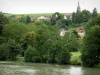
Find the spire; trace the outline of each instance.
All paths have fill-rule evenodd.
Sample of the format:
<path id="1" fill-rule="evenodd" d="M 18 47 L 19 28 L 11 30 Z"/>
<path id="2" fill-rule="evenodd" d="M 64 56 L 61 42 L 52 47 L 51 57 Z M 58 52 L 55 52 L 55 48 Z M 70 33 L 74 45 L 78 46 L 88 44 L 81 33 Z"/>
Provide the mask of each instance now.
<path id="1" fill-rule="evenodd" d="M 77 12 L 80 12 L 81 10 L 79 1 L 78 0 Z"/>

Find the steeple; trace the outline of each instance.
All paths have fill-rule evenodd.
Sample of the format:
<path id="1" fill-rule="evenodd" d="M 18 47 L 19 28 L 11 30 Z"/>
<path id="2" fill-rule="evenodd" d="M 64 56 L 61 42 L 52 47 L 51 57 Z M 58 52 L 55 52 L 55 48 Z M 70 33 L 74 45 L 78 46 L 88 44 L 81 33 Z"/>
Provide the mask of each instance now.
<path id="1" fill-rule="evenodd" d="M 78 0 L 77 12 L 80 12 L 81 10 L 79 1 Z"/>

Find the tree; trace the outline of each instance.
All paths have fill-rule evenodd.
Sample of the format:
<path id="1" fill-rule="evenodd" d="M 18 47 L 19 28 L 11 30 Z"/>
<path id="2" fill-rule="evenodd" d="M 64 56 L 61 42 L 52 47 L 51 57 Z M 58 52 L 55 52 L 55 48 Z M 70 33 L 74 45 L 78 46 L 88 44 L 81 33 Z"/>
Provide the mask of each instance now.
<path id="1" fill-rule="evenodd" d="M 56 25 L 56 22 L 62 19 L 60 18 L 62 17 L 60 13 L 58 12 L 56 12 L 52 15 L 51 20 L 51 25 Z"/>
<path id="2" fill-rule="evenodd" d="M 76 15 L 76 23 L 82 23 L 83 22 L 82 13 L 81 12 L 77 12 Z"/>
<path id="3" fill-rule="evenodd" d="M 1 46 L 0 44 L 0 60 L 7 60 L 9 55 L 8 53 L 8 49 L 6 44 L 2 44 Z"/>
<path id="4" fill-rule="evenodd" d="M 97 9 L 95 7 L 93 10 L 92 17 L 95 18 L 98 16 L 97 11 Z"/>
<path id="5" fill-rule="evenodd" d="M 0 60 L 15 60 L 18 54 L 19 55 L 21 53 L 22 49 L 20 45 L 15 43 L 15 41 L 14 40 L 10 40 L 4 44 L 3 43 L 0 47 Z"/>
<path id="6" fill-rule="evenodd" d="M 35 38 L 36 35 L 35 32 L 31 31 L 33 32 L 29 32 L 23 35 L 21 39 L 20 39 L 23 50 L 22 52 L 22 56 L 24 56 L 24 52 L 27 50 L 28 46 L 33 46 L 31 47 L 35 46 L 36 41 L 35 43 L 36 36 Z"/>
<path id="7" fill-rule="evenodd" d="M 39 56 L 35 47 L 29 46 L 28 47 L 26 51 L 25 50 L 24 58 L 26 62 L 40 62 L 41 60 Z"/>
<path id="8" fill-rule="evenodd" d="M 72 14 L 72 22 L 75 23 L 76 23 L 76 13 L 74 11 Z"/>
<path id="9" fill-rule="evenodd" d="M 20 45 L 15 43 L 15 41 L 13 40 L 9 40 L 7 44 L 8 51 L 8 55 L 9 53 L 8 59 L 13 60 L 15 60 L 18 54 L 19 55 L 22 51 L 22 49 Z"/>
<path id="10" fill-rule="evenodd" d="M 82 13 L 83 18 L 82 16 L 83 20 L 83 22 L 88 22 L 89 21 L 91 17 L 91 13 L 87 10 L 83 10 Z"/>
<path id="11" fill-rule="evenodd" d="M 10 21 L 3 15 L 4 14 L 0 12 L 0 35 L 2 35 L 2 31 L 4 27 L 4 25 L 8 23 Z"/>
<path id="12" fill-rule="evenodd" d="M 98 16 L 98 17 L 94 19 L 94 18 L 88 22 L 88 23 L 85 28 L 86 34 L 87 32 L 90 28 L 91 28 L 96 25 L 99 25 L 100 27 L 100 16 Z"/>
<path id="13" fill-rule="evenodd" d="M 86 35 L 84 40 L 84 44 L 82 50 L 82 57 L 81 55 L 82 62 L 84 66 L 93 67 L 99 63 L 100 63 L 100 26 L 97 25 L 93 26 L 91 29 L 90 27 L 90 31 L 89 29 Z"/>
<path id="14" fill-rule="evenodd" d="M 26 23 L 30 23 L 31 22 L 31 18 L 32 17 L 28 16 L 26 18 Z"/>
<path id="15" fill-rule="evenodd" d="M 19 42 L 21 37 L 22 37 L 22 35 L 26 33 L 28 30 L 28 28 L 26 27 L 27 26 L 21 23 L 16 22 L 12 22 L 4 26 L 3 32 L 3 36 L 6 37 L 7 41 L 9 39 L 15 39 L 16 42 Z"/>

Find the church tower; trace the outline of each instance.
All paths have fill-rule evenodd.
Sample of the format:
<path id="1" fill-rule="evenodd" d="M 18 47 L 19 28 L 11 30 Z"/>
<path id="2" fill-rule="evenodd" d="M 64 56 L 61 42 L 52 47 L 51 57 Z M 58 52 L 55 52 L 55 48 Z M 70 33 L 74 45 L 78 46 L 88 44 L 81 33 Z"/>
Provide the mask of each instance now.
<path id="1" fill-rule="evenodd" d="M 81 12 L 80 4 L 78 0 L 77 12 Z"/>

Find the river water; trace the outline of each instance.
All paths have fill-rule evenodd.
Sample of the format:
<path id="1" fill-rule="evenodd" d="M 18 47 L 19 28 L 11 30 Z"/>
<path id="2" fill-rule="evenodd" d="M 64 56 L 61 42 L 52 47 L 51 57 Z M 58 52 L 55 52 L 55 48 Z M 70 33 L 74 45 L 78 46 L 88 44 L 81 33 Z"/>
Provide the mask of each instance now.
<path id="1" fill-rule="evenodd" d="M 29 63 L 25 63 L 21 62 L 21 63 L 14 62 L 10 62 L 0 61 L 0 75 L 100 75 L 100 68 L 86 68 L 79 66 L 64 65 L 57 65 L 45 64 L 41 64 Z"/>

